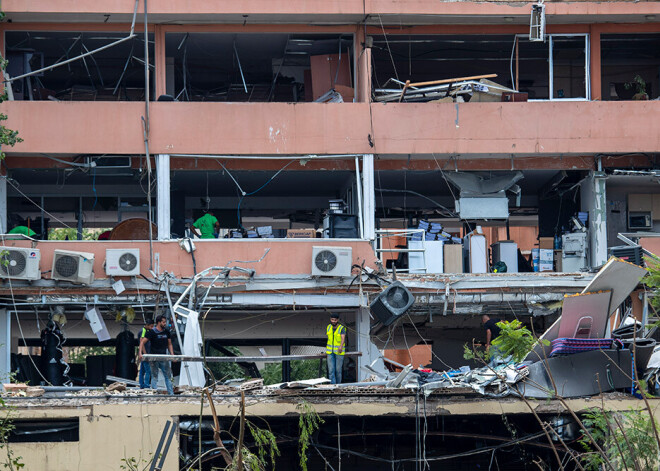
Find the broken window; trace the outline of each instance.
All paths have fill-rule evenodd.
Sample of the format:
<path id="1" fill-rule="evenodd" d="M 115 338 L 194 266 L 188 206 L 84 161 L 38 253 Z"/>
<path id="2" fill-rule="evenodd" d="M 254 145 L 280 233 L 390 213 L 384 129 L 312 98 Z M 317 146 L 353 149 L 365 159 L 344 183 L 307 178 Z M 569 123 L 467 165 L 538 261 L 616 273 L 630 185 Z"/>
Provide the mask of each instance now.
<path id="1" fill-rule="evenodd" d="M 144 100 L 145 95 L 144 58 L 144 35 L 138 35 L 132 39 L 58 67 L 12 82 L 12 92 L 15 100 L 96 101 L 135 101 Z M 5 33 L 7 66 L 7 71 L 11 77 L 17 77 L 81 55 L 126 37 L 129 33 L 119 32 L 90 32 L 10 31 Z M 149 58 L 150 66 L 153 71 L 153 35 L 149 35 Z M 153 73 L 150 80 L 153 88 Z"/>
<path id="2" fill-rule="evenodd" d="M 660 33 L 652 34 L 605 34 L 601 36 L 602 100 L 656 99 L 660 94 L 659 72 L 660 66 Z"/>
<path id="3" fill-rule="evenodd" d="M 80 166 L 69 166 L 64 168 L 12 169 L 7 198 L 8 222 L 9 227 L 23 225 L 29 227 L 37 233 L 36 237 L 40 239 L 77 239 L 80 227 L 80 238 L 86 240 L 96 240 L 100 234 L 124 220 L 131 218 L 148 218 L 146 191 L 148 184 L 146 180 L 146 172 L 131 167 L 131 157 L 123 157 L 124 166 L 113 166 L 109 164 L 118 162 L 95 156 L 81 156 L 73 160 Z M 84 167 L 88 162 L 95 162 L 97 167 Z"/>
<path id="4" fill-rule="evenodd" d="M 191 224 L 204 213 L 204 209 L 211 208 L 220 222 L 220 237 L 257 237 L 257 230 L 272 230 L 272 237 L 287 237 L 287 229 L 302 229 L 301 236 L 315 237 L 317 230 L 323 230 L 324 213 L 328 211 L 331 200 L 341 200 L 347 205 L 342 208 L 354 224 L 356 232 L 359 212 L 355 187 L 355 171 L 302 170 L 303 165 L 316 165 L 295 159 L 290 161 L 280 161 L 277 166 L 284 171 L 272 170 L 234 170 L 224 169 L 200 171 L 176 171 L 172 173 L 173 205 L 179 200 L 184 206 L 173 213 L 174 223 L 172 231 L 177 234 L 183 234 L 186 224 Z M 230 167 L 230 162 L 222 164 Z M 353 237 L 359 237 L 357 231 Z"/>
<path id="5" fill-rule="evenodd" d="M 32 443 L 55 442 L 75 442 L 79 441 L 79 418 L 72 418 L 70 419 L 46 420 L 13 420 L 13 426 L 14 428 L 9 435 L 8 440 L 9 443 Z"/>
<path id="6" fill-rule="evenodd" d="M 517 42 L 514 52 L 512 71 L 516 74 L 516 86 L 519 91 L 529 93 L 529 99 L 589 99 L 589 91 L 588 35 L 546 35 L 546 42 L 530 42 L 526 36 L 517 36 Z"/>
<path id="7" fill-rule="evenodd" d="M 205 33 L 167 33 L 166 38 L 166 54 L 167 94 L 179 101 L 281 102 L 305 102 L 317 101 L 333 90 L 341 94 L 341 101 L 353 101 L 353 35 L 253 34 Z M 323 101 L 340 101 L 336 95 L 324 97 Z"/>
<path id="8" fill-rule="evenodd" d="M 501 101 L 503 93 L 522 92 L 528 94 L 528 99 L 589 99 L 588 55 L 588 35 L 548 35 L 546 42 L 530 42 L 527 36 L 517 35 L 405 35 L 375 36 L 372 50 L 373 66 L 373 79 L 376 101 L 432 101 L 449 99 L 455 101 Z M 401 98 L 402 87 L 409 79 L 412 92 L 406 91 L 405 99 Z M 414 84 L 424 83 L 424 93 L 415 90 Z"/>

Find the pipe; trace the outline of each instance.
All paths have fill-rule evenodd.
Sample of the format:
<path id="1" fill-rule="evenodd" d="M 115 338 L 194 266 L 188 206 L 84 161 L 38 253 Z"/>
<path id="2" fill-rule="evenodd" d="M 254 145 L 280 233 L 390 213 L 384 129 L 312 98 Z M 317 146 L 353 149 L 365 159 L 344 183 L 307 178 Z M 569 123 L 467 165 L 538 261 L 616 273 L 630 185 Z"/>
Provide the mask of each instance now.
<path id="1" fill-rule="evenodd" d="M 191 362 L 227 363 L 258 362 L 275 362 L 295 360 L 301 360 L 322 359 L 326 357 L 326 354 L 308 355 L 290 355 L 260 356 L 220 357 L 212 357 L 177 355 L 170 355 L 146 354 L 142 357 L 147 361 L 169 361 L 178 362 L 182 361 Z M 362 352 L 346 352 L 344 356 L 348 356 L 353 357 L 362 356 Z"/>

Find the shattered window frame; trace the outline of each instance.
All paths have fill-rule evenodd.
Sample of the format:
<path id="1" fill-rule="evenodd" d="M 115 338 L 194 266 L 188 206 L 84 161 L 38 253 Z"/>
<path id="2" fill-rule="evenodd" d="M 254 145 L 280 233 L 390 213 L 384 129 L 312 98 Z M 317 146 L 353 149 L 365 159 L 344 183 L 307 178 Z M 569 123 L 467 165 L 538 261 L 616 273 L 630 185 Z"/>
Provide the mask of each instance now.
<path id="1" fill-rule="evenodd" d="M 591 84 L 590 65 L 591 61 L 590 54 L 590 33 L 553 33 L 546 35 L 548 47 L 548 98 L 532 99 L 530 97 L 529 101 L 591 101 Z M 585 73 L 584 77 L 585 89 L 585 97 L 555 97 L 554 82 L 555 82 L 554 63 L 554 38 L 578 38 L 583 36 L 584 40 Z M 516 41 L 524 40 L 529 42 L 529 34 L 515 34 Z M 511 70 L 514 71 L 515 64 L 512 60 Z M 514 51 L 516 46 L 514 44 Z"/>

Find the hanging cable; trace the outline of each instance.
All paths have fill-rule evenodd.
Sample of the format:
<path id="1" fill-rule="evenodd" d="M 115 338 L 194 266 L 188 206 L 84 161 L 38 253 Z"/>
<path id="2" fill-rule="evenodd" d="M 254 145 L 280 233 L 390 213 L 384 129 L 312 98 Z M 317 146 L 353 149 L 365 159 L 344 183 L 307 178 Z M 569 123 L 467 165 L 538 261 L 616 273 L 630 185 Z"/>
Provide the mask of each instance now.
<path id="1" fill-rule="evenodd" d="M 241 194 L 237 207 L 237 219 L 238 225 L 241 230 L 245 230 L 242 225 L 240 208 L 243 200 L 246 196 L 251 196 L 257 193 L 267 186 L 270 183 L 283 171 L 289 166 L 297 160 L 295 159 L 290 161 L 281 168 L 262 185 L 254 191 L 250 192 L 245 192 L 237 181 L 229 171 L 222 163 L 217 161 L 228 174 L 232 180 L 236 185 Z"/>
<path id="2" fill-rule="evenodd" d="M 10 77 L 4 80 L 5 83 L 9 83 L 28 77 L 39 74 L 70 63 L 84 58 L 124 42 L 135 37 L 134 28 L 136 19 L 139 0 L 135 1 L 134 13 L 130 32 L 128 36 L 101 47 L 67 60 L 60 62 L 56 62 L 55 64 L 14 77 Z M 145 1 L 145 11 L 146 9 L 146 0 Z"/>

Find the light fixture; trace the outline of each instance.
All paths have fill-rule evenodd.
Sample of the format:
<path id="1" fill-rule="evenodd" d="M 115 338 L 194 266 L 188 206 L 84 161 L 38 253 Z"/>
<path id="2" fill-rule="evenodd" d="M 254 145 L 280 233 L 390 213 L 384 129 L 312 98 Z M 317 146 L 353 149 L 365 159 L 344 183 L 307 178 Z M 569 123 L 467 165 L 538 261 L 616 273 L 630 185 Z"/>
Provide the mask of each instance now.
<path id="1" fill-rule="evenodd" d="M 656 16 L 654 15 L 647 15 L 645 16 L 646 20 L 650 21 L 655 20 Z"/>
<path id="2" fill-rule="evenodd" d="M 504 21 L 510 23 L 514 21 L 514 18 L 512 17 L 503 17 Z"/>

